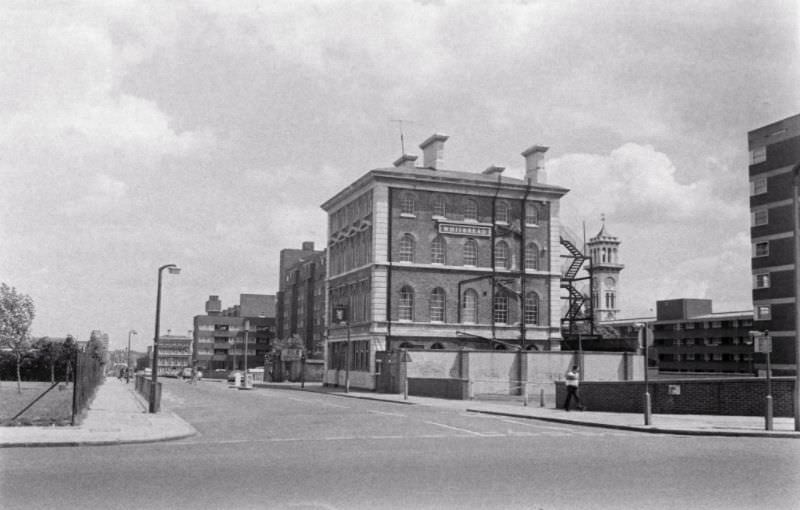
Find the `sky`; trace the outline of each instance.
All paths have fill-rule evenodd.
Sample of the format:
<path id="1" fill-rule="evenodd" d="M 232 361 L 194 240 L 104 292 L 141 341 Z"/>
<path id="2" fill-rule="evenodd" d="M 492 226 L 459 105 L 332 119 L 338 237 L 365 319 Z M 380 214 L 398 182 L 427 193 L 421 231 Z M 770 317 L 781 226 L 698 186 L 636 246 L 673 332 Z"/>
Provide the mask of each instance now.
<path id="1" fill-rule="evenodd" d="M 623 317 L 648 315 L 658 299 L 712 298 L 715 311 L 751 310 L 747 131 L 800 113 L 798 3 L 790 1 L 402 1 L 184 1 L 144 2 L 117 0 L 82 2 L 9 0 L 0 7 L 0 280 L 33 298 L 37 310 L 31 334 L 87 339 L 94 328 L 109 333 L 112 348 L 124 348 L 133 329 L 133 348 L 143 350 L 153 339 L 158 266 L 174 263 L 183 268 L 180 275 L 163 274 L 161 333 L 187 334 L 209 295 L 219 295 L 225 308 L 236 304 L 240 293 L 276 293 L 279 251 L 311 240 L 324 247 L 327 220 L 319 205 L 370 169 L 390 166 L 401 155 L 401 123 L 407 153 L 420 155 L 419 143 L 435 132 L 447 134 L 443 168 L 477 173 L 493 164 L 507 167 L 506 176 L 523 176 L 522 151 L 533 144 L 550 146 L 545 163 L 547 182 L 571 189 L 561 203 L 562 221 L 574 232 L 595 236 L 605 214 L 607 231 L 620 238 L 621 279 L 618 299 Z"/>

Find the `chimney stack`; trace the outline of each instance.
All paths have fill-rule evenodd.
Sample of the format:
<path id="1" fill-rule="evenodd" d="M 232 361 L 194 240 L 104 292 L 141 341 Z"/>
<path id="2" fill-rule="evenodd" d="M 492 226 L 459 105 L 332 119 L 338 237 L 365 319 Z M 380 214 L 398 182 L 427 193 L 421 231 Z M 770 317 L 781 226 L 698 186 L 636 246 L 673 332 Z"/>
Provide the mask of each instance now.
<path id="1" fill-rule="evenodd" d="M 439 134 L 433 134 L 419 146 L 423 152 L 423 167 L 436 170 L 441 168 L 443 161 L 443 150 L 444 142 L 449 138 L 447 135 Z"/>
<path id="2" fill-rule="evenodd" d="M 525 179 L 534 182 L 539 182 L 539 171 L 543 169 L 543 161 L 545 152 L 550 148 L 543 146 L 533 145 L 520 154 L 525 158 Z"/>
<path id="3" fill-rule="evenodd" d="M 415 168 L 415 161 L 419 158 L 415 155 L 404 154 L 392 164 L 397 168 L 407 168 L 411 169 Z"/>
<path id="4" fill-rule="evenodd" d="M 312 241 L 307 241 L 302 243 L 302 250 L 305 251 L 314 251 L 314 242 Z"/>

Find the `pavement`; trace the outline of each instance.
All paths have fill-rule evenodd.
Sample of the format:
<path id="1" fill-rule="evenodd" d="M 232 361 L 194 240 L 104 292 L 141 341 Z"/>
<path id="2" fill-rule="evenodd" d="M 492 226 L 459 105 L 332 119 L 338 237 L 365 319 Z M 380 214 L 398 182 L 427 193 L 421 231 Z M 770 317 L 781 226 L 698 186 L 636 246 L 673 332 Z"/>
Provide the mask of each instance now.
<path id="1" fill-rule="evenodd" d="M 0 447 L 71 446 L 107 445 L 154 442 L 178 439 L 193 436 L 198 432 L 187 422 L 168 410 L 153 414 L 148 414 L 146 401 L 135 392 L 133 381 L 128 384 L 110 376 L 99 388 L 81 423 L 76 426 L 34 426 L 0 427 Z"/>
<path id="2" fill-rule="evenodd" d="M 326 387 L 319 383 L 306 383 L 302 389 L 300 383 L 256 383 L 256 387 L 323 393 L 334 397 L 368 399 L 405 405 L 422 405 L 471 412 L 584 426 L 659 434 L 775 438 L 800 438 L 800 432 L 794 432 L 794 418 L 775 417 L 772 431 L 765 430 L 765 417 L 743 416 L 679 415 L 653 414 L 649 425 L 645 425 L 643 414 L 582 411 L 570 411 L 540 406 L 538 402 L 530 402 L 527 406 L 518 400 L 470 401 L 452 400 L 394 394 L 383 394 L 366 391 L 353 390 L 346 392 L 341 387 Z M 81 424 L 74 427 L 0 427 L 0 447 L 65 446 L 81 446 L 155 442 L 179 439 L 194 436 L 198 432 L 188 423 L 166 408 L 155 414 L 147 414 L 147 403 L 134 391 L 133 383 L 128 384 L 115 378 L 108 378 L 100 387 Z M 203 381 L 199 384 L 214 384 L 214 381 Z"/>

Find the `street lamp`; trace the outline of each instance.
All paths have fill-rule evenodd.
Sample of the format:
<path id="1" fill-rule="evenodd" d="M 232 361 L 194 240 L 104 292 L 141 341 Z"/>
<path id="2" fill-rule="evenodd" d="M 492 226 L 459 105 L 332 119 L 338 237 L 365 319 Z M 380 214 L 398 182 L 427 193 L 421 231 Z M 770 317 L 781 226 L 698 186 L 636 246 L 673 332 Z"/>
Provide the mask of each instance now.
<path id="1" fill-rule="evenodd" d="M 754 345 L 754 352 L 761 352 L 766 354 L 766 374 L 767 390 L 765 414 L 765 430 L 773 430 L 773 403 L 771 379 L 771 361 L 770 356 L 772 348 L 768 329 L 763 332 L 759 331 L 749 331 L 749 335 Z"/>
<path id="2" fill-rule="evenodd" d="M 649 391 L 648 366 L 649 365 L 648 354 L 648 345 L 646 331 L 647 327 L 645 323 L 637 323 L 633 325 L 638 331 L 639 344 L 643 346 L 644 364 L 644 381 L 645 389 L 643 398 L 644 402 L 644 425 L 651 425 L 651 397 Z"/>
<path id="3" fill-rule="evenodd" d="M 248 361 L 247 357 L 248 353 L 248 340 L 249 328 L 250 324 L 249 320 L 245 320 L 243 325 L 244 329 L 244 356 L 243 360 L 244 366 L 244 379 L 243 386 L 238 389 L 252 389 L 253 386 L 251 381 L 249 381 L 248 376 Z"/>
<path id="4" fill-rule="evenodd" d="M 800 321 L 800 217 L 800 174 L 800 163 L 796 163 L 792 170 L 793 174 L 793 193 L 792 197 L 793 209 L 794 262 L 795 304 L 795 382 L 793 390 L 794 430 L 800 432 Z"/>
<path id="5" fill-rule="evenodd" d="M 127 355 L 127 360 L 126 364 L 127 368 L 126 373 L 126 384 L 129 383 L 130 377 L 131 365 L 130 361 L 131 339 L 131 335 L 137 335 L 138 333 L 134 330 L 130 330 L 128 334 Z"/>
<path id="6" fill-rule="evenodd" d="M 174 264 L 167 264 L 158 268 L 157 299 L 155 321 L 155 332 L 153 350 L 152 366 L 151 371 L 151 383 L 149 403 L 149 413 L 157 413 L 156 399 L 158 368 L 158 348 L 160 321 L 161 290 L 162 282 L 162 273 L 165 268 L 171 274 L 180 274 L 180 269 Z"/>

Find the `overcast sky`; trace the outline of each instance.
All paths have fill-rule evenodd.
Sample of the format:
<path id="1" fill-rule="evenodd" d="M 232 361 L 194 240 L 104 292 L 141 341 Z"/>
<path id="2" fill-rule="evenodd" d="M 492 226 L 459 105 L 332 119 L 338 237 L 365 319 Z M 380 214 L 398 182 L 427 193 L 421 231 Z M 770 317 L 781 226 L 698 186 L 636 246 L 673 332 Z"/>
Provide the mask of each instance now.
<path id="1" fill-rule="evenodd" d="M 275 293 L 279 250 L 308 240 L 324 247 L 327 220 L 318 205 L 368 170 L 388 166 L 400 155 L 399 125 L 390 120 L 403 118 L 407 152 L 419 154 L 418 144 L 434 132 L 449 134 L 444 156 L 446 169 L 479 172 L 491 164 L 509 167 L 506 174 L 522 176 L 522 151 L 534 143 L 548 146 L 547 182 L 572 189 L 562 202 L 562 219 L 574 231 L 596 235 L 604 212 L 608 230 L 621 239 L 622 275 L 619 300 L 623 316 L 647 314 L 659 298 L 713 298 L 715 311 L 751 309 L 747 155 L 747 131 L 800 112 L 798 6 L 793 1 L 472 1 L 262 1 L 74 2 L 10 0 L 0 10 L 0 279 L 35 299 L 34 335 L 87 337 L 93 328 L 109 332 L 113 348 L 125 346 L 129 329 L 135 329 L 134 348 L 143 349 L 153 338 L 157 267 L 176 262 L 184 272 L 164 277 L 161 330 L 185 335 L 210 294 L 220 295 L 224 308 L 236 304 L 240 293 Z"/>

